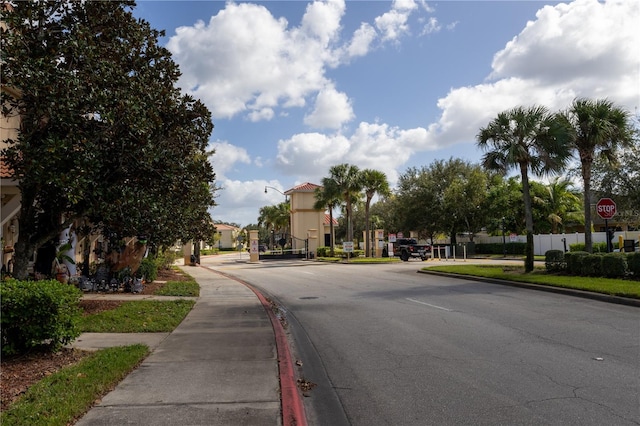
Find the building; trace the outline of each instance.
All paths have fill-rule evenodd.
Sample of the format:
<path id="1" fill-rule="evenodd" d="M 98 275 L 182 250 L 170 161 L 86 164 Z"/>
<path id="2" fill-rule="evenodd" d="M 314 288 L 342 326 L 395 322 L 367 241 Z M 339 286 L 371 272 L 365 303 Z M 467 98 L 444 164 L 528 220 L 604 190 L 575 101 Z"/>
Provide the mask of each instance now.
<path id="1" fill-rule="evenodd" d="M 322 187 L 314 183 L 305 182 L 294 187 L 284 192 L 285 195 L 290 197 L 290 209 L 291 237 L 292 250 L 308 248 L 309 252 L 315 252 L 319 246 L 329 246 L 330 242 L 330 229 L 329 216 L 324 209 L 318 209 L 314 208 L 316 201 L 315 194 L 315 190 Z M 334 225 L 338 224 L 334 218 Z"/>

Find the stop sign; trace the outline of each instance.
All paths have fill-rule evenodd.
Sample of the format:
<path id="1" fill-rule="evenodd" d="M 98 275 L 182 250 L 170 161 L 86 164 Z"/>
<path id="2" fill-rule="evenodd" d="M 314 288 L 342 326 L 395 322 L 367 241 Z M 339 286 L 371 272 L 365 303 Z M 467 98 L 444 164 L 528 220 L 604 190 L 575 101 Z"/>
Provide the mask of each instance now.
<path id="1" fill-rule="evenodd" d="M 615 203 L 612 199 L 608 198 L 601 198 L 596 205 L 596 211 L 599 216 L 603 219 L 611 219 L 617 212 L 617 207 Z"/>

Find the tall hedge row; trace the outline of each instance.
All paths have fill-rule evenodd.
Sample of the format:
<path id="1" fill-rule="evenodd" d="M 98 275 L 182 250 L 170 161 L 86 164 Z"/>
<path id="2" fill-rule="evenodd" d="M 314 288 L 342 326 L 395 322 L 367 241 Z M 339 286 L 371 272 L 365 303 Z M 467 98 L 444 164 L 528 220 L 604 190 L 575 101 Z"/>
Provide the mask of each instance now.
<path id="1" fill-rule="evenodd" d="M 1 309 L 0 316 L 2 355 L 11 355 L 25 353 L 31 349 L 41 346 L 48 346 L 50 350 L 55 350 L 72 341 L 80 335 L 78 325 L 81 315 L 79 304 L 82 294 L 80 290 L 73 285 L 63 284 L 55 280 L 41 281 L 28 281 L 8 280 L 0 283 L 0 291 Z"/>

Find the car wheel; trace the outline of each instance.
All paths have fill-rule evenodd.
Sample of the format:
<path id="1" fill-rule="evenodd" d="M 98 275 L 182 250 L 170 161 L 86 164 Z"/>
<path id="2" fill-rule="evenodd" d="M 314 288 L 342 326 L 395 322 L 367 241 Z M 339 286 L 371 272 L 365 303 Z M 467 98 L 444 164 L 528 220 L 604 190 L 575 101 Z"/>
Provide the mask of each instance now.
<path id="1" fill-rule="evenodd" d="M 405 251 L 403 251 L 401 255 L 401 260 L 406 262 L 407 261 L 409 260 L 409 256 L 407 252 Z"/>

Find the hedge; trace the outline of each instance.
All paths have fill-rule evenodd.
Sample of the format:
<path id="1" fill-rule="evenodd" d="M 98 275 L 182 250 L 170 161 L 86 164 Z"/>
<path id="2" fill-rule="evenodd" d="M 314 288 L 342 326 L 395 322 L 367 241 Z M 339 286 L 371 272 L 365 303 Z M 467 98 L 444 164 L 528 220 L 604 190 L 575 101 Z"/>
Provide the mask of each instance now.
<path id="1" fill-rule="evenodd" d="M 564 251 L 560 250 L 548 250 L 545 254 L 545 267 L 547 271 L 552 272 L 558 272 L 566 270 L 566 265 L 564 255 Z"/>
<path id="2" fill-rule="evenodd" d="M 622 278 L 625 276 L 627 268 L 626 256 L 622 253 L 609 253 L 602 255 L 602 271 L 605 277 L 612 278 Z"/>
<path id="3" fill-rule="evenodd" d="M 78 324 L 82 314 L 78 304 L 82 295 L 80 290 L 72 285 L 61 283 L 55 280 L 37 281 L 20 281 L 11 279 L 0 283 L 1 314 L 0 315 L 2 354 L 7 355 L 22 354 L 36 347 L 45 346 L 54 351 L 71 342 L 81 334 Z"/>
<path id="4" fill-rule="evenodd" d="M 627 254 L 627 266 L 630 273 L 632 273 L 635 278 L 638 279 L 640 278 L 640 252 L 636 252 Z"/>

